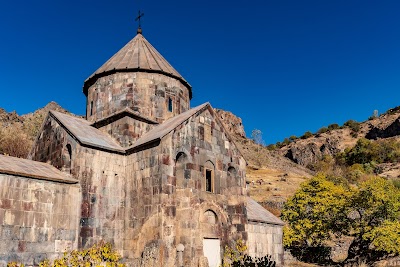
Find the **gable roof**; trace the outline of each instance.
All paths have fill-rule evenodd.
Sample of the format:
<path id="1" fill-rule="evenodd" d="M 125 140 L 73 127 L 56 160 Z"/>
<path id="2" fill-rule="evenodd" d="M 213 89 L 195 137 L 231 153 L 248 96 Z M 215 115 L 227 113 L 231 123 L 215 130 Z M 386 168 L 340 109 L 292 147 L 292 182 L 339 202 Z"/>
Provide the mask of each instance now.
<path id="1" fill-rule="evenodd" d="M 254 200 L 248 196 L 247 201 L 247 216 L 249 221 L 260 222 L 271 224 L 280 225 L 284 226 L 284 222 L 267 210 Z"/>
<path id="2" fill-rule="evenodd" d="M 158 122 L 143 116 L 140 114 L 127 107 L 125 107 L 125 108 L 114 113 L 104 118 L 103 118 L 91 123 L 90 125 L 96 128 L 99 128 L 111 122 L 113 122 L 125 116 L 128 116 L 137 120 L 145 122 L 149 124 L 159 124 Z"/>
<path id="3" fill-rule="evenodd" d="M 161 124 L 155 127 L 141 137 L 131 146 L 127 149 L 132 149 L 152 142 L 163 137 L 187 120 L 195 114 L 201 111 L 207 107 L 211 105 L 208 102 L 201 105 L 184 112 L 178 115 L 167 120 Z"/>
<path id="4" fill-rule="evenodd" d="M 74 137 L 81 143 L 90 146 L 98 147 L 99 148 L 123 153 L 126 150 L 118 144 L 115 140 L 105 133 L 91 126 L 89 121 L 79 118 L 78 118 L 52 110 L 48 113 L 57 121 Z"/>
<path id="5" fill-rule="evenodd" d="M 146 145 L 162 138 L 197 113 L 201 112 L 207 108 L 213 114 L 214 114 L 213 110 L 209 102 L 203 104 L 182 113 L 165 121 L 161 124 L 156 125 L 153 129 L 143 135 L 132 145 L 126 148 L 119 145 L 112 137 L 96 128 L 98 122 L 92 123 L 86 120 L 52 110 L 48 114 L 53 118 L 74 138 L 83 145 L 94 147 L 117 153 L 124 154 L 133 149 Z M 218 117 L 213 115 L 214 118 L 224 130 L 227 137 L 236 147 L 239 153 L 243 156 L 242 152 L 238 148 L 234 142 Z M 128 109 L 116 113 L 110 117 L 115 115 L 122 114 L 125 112 L 132 113 L 131 116 L 138 115 Z"/>
<path id="6" fill-rule="evenodd" d="M 52 181 L 67 183 L 71 184 L 79 182 L 77 180 L 72 178 L 67 174 L 62 172 L 49 164 L 26 159 L 19 158 L 8 156 L 0 155 L 0 173 L 13 175 L 20 176 L 37 179 Z"/>
<path id="7" fill-rule="evenodd" d="M 192 97 L 192 93 L 191 86 L 168 62 L 144 37 L 140 32 L 137 35 L 98 69 L 85 81 L 83 90 L 86 96 L 89 87 L 99 78 L 119 71 L 130 72 L 147 72 L 160 73 L 174 78 L 179 80 L 188 88 L 190 97 Z"/>

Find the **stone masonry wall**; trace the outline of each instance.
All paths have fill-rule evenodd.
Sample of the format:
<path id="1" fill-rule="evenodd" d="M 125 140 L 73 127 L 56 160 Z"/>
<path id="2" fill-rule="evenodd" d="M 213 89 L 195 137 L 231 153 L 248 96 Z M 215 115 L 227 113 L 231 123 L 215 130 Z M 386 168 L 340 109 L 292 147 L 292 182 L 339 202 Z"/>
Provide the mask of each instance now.
<path id="1" fill-rule="evenodd" d="M 78 237 L 80 203 L 80 186 L 40 180 L 4 174 L 0 174 L 0 267 L 6 266 L 7 262 L 14 261 L 21 262 L 28 266 L 37 265 L 43 260 L 47 258 L 52 258 L 61 256 L 65 250 L 77 249 L 78 243 Z"/>
<path id="2" fill-rule="evenodd" d="M 61 126 L 53 118 L 48 115 L 43 124 L 43 129 L 34 146 L 30 154 L 30 159 L 37 161 L 50 163 L 53 166 L 61 170 L 67 165 L 71 165 L 70 159 L 68 159 L 64 156 L 66 152 L 66 145 L 68 144 L 72 146 L 72 150 L 76 150 L 76 146 L 77 144 L 76 140 L 69 136 Z M 68 168 L 68 172 L 70 172 L 70 168 Z"/>
<path id="3" fill-rule="evenodd" d="M 151 130 L 155 125 L 134 119 L 127 116 L 122 118 L 100 128 L 99 129 L 113 137 L 122 147 L 126 147 L 130 146 L 139 138 L 144 134 Z"/>
<path id="4" fill-rule="evenodd" d="M 261 257 L 267 255 L 271 255 L 276 262 L 278 266 L 282 266 L 283 262 L 283 252 L 284 254 L 282 243 L 283 234 L 283 230 L 282 226 L 278 225 L 269 224 L 258 222 L 250 222 L 246 225 L 246 229 L 248 233 L 248 240 L 247 244 L 249 249 L 249 255 L 253 257 Z"/>
<path id="5" fill-rule="evenodd" d="M 164 266 L 165 258 L 169 256 L 167 253 L 163 255 L 161 225 L 163 216 L 160 195 L 165 188 L 163 188 L 161 179 L 160 156 L 161 152 L 159 146 L 154 146 L 135 153 L 131 154 L 126 157 L 126 177 L 124 186 L 126 191 L 125 200 L 126 212 L 124 215 L 125 228 L 123 255 L 131 261 L 131 266 Z"/>
<path id="6" fill-rule="evenodd" d="M 222 127 L 208 108 L 202 112 L 194 116 L 162 139 L 160 143 L 126 155 L 120 155 L 81 146 L 53 119 L 49 118 L 32 154 L 32 158 L 60 166 L 59 158 L 67 143 L 72 147 L 71 173 L 79 182 L 81 189 L 80 216 L 78 230 L 78 247 L 87 247 L 99 241 L 111 242 L 129 264 L 134 267 L 144 266 L 150 264 L 157 266 L 176 266 L 177 262 L 176 245 L 184 244 L 183 260 L 185 265 L 194 266 L 204 259 L 203 238 L 218 238 L 221 242 L 221 258 L 223 247 L 238 239 L 249 240 L 245 227 L 247 220 L 246 215 L 245 162 L 235 145 L 226 136 Z M 213 192 L 206 192 L 205 169 L 213 169 Z M 186 155 L 183 163 L 178 161 L 178 155 Z"/>
<path id="7" fill-rule="evenodd" d="M 112 242 L 117 250 L 122 251 L 124 231 L 125 198 L 126 194 L 125 185 L 125 157 L 122 155 L 110 153 L 81 146 L 52 118 L 48 117 L 44 125 L 44 129 L 36 143 L 31 155 L 31 159 L 49 163 L 61 169 L 63 164 L 61 159 L 67 144 L 71 146 L 72 154 L 70 171 L 72 176 L 78 180 L 81 189 L 81 193 L 78 199 L 81 201 L 80 212 L 80 218 L 78 228 L 78 248 L 88 247 L 100 241 Z"/>
<path id="8" fill-rule="evenodd" d="M 223 253 L 222 248 L 237 239 L 247 240 L 245 229 L 246 220 L 244 179 L 245 175 L 245 162 L 235 147 L 224 134 L 223 130 L 208 109 L 192 118 L 162 140 L 162 184 L 163 188 L 161 197 L 163 210 L 162 223 L 163 240 L 166 248 L 172 256 L 166 266 L 174 266 L 176 257 L 176 245 L 184 244 L 183 261 L 184 266 L 194 266 L 204 258 L 203 245 L 203 238 L 216 238 L 221 240 L 221 258 Z M 213 192 L 206 192 L 205 181 L 205 168 L 213 168 L 214 178 Z M 178 170 L 177 156 L 184 154 L 186 158 L 183 164 L 183 171 Z M 230 177 L 227 170 L 231 167 L 236 169 L 236 177 Z M 239 182 L 228 182 L 229 179 L 234 179 Z"/>
<path id="9" fill-rule="evenodd" d="M 147 118 L 160 122 L 177 115 L 189 109 L 190 107 L 189 90 L 179 81 L 175 79 L 161 74 L 140 72 L 136 73 L 118 73 L 99 78 L 88 90 L 87 103 L 87 119 L 92 122 L 97 121 L 127 107 Z M 173 106 L 172 112 L 168 111 L 169 98 L 171 98 Z"/>

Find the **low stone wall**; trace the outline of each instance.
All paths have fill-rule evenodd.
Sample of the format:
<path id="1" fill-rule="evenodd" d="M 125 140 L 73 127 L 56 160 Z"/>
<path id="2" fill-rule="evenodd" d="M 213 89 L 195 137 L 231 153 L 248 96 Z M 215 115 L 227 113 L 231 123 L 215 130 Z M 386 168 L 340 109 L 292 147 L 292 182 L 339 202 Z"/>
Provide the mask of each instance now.
<path id="1" fill-rule="evenodd" d="M 7 262 L 16 261 L 23 263 L 27 266 L 38 265 L 39 262 L 47 258 L 54 258 L 62 255 L 65 250 L 77 249 L 77 241 L 79 225 L 80 207 L 80 201 L 81 197 L 79 185 L 75 184 L 73 185 L 27 178 L 4 174 L 0 174 L 0 267 L 6 266 Z"/>

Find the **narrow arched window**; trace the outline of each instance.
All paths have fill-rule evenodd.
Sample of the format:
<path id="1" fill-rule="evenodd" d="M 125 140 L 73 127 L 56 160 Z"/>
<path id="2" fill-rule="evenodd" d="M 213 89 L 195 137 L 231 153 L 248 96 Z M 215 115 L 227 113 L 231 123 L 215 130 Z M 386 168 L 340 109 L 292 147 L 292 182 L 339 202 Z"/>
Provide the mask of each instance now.
<path id="1" fill-rule="evenodd" d="M 93 101 L 91 101 L 90 104 L 90 116 L 94 115 L 93 114 Z"/>
<path id="2" fill-rule="evenodd" d="M 63 161 L 63 165 L 62 169 L 67 172 L 71 173 L 72 157 L 72 149 L 70 144 L 67 144 L 63 150 L 62 161 Z"/>
<path id="3" fill-rule="evenodd" d="M 231 166 L 231 167 L 228 168 L 227 173 L 227 183 L 228 187 L 235 186 L 239 186 L 240 184 L 240 178 L 237 177 L 237 172 L 235 168 Z"/>
<path id="4" fill-rule="evenodd" d="M 176 176 L 177 179 L 182 179 L 183 177 L 186 179 L 190 179 L 190 176 L 186 175 L 185 174 L 185 166 L 187 161 L 187 157 L 185 153 L 181 152 L 179 152 L 176 157 L 176 162 L 175 166 Z"/>
<path id="5" fill-rule="evenodd" d="M 169 96 L 168 101 L 168 111 L 171 112 L 173 111 L 173 102 L 171 98 Z"/>
<path id="6" fill-rule="evenodd" d="M 207 161 L 204 167 L 204 175 L 205 187 L 205 191 L 210 192 L 214 192 L 215 188 L 214 181 L 214 165 L 212 162 L 208 161 Z"/>

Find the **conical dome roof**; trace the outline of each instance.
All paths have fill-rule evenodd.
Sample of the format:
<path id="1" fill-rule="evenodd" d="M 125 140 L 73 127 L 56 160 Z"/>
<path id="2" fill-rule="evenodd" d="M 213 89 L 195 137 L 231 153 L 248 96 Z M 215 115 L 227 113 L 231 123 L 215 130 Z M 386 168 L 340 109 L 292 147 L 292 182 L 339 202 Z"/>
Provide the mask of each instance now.
<path id="1" fill-rule="evenodd" d="M 192 95 L 191 86 L 168 62 L 144 37 L 139 31 L 138 34 L 120 50 L 115 54 L 104 64 L 91 75 L 84 83 L 83 90 L 86 96 L 88 89 L 98 78 L 118 72 L 147 72 L 160 73 L 180 80 L 189 90 L 190 99 Z"/>

